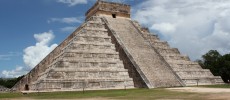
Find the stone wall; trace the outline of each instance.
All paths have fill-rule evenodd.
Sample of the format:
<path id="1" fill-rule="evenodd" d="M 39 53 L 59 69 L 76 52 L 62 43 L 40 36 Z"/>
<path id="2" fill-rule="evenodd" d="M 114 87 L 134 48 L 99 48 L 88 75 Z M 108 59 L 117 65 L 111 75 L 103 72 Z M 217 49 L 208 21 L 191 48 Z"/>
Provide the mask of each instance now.
<path id="1" fill-rule="evenodd" d="M 89 18 L 92 16 L 94 16 L 107 15 L 112 16 L 112 14 L 114 14 L 119 17 L 123 17 L 130 18 L 130 6 L 125 4 L 116 3 L 103 1 L 98 1 L 92 8 L 87 11 L 85 15 L 87 20 Z"/>
<path id="2" fill-rule="evenodd" d="M 77 35 L 77 31 L 81 30 L 82 28 L 85 24 L 84 23 L 79 27 L 71 34 L 58 46 L 49 54 L 37 65 L 27 74 L 18 82 L 15 85 L 12 89 L 15 90 L 21 91 L 25 90 L 25 86 L 27 85 L 31 86 L 33 84 L 31 83 L 35 81 L 40 77 L 42 77 L 38 74 L 45 72 L 46 69 L 50 68 L 53 62 L 57 61 L 61 57 L 63 50 L 68 44 L 72 39 L 73 37 Z"/>
<path id="3" fill-rule="evenodd" d="M 99 17 L 90 17 L 85 23 L 83 27 L 79 30 L 75 32 L 76 35 L 67 39 L 69 41 L 64 41 L 65 46 L 62 49 L 57 59 L 55 58 L 45 58 L 46 61 L 45 66 L 47 68 L 38 73 L 39 78 L 33 79 L 37 77 L 31 76 L 31 75 L 35 74 L 39 67 L 36 67 L 29 73 L 19 82 L 19 86 L 16 85 L 16 90 L 45 91 L 76 91 L 84 89 L 86 90 L 109 89 L 116 89 L 133 88 L 133 80 L 129 77 L 128 70 L 125 69 L 122 60 L 119 59 L 119 53 L 115 49 L 115 45 L 111 43 L 111 38 L 108 34 L 108 32 L 105 28 L 104 24 Z M 52 51 L 48 56 L 53 56 Z M 41 63 L 37 65 L 43 65 L 42 61 Z"/>
<path id="4" fill-rule="evenodd" d="M 114 32 L 113 34 L 120 43 L 119 43 L 125 51 L 126 55 L 127 55 L 129 60 L 132 60 L 132 64 L 138 72 L 141 77 L 144 81 L 148 88 L 160 87 L 164 87 L 181 86 L 180 80 L 176 76 L 171 69 L 170 70 L 166 63 L 161 60 L 160 56 L 157 55 L 155 51 L 145 40 L 139 32 L 135 28 L 131 23 L 129 19 L 121 18 L 117 18 L 105 17 L 105 21 L 108 25 L 110 30 Z"/>
<path id="5" fill-rule="evenodd" d="M 191 62 L 188 56 L 181 55 L 178 49 L 176 48 L 171 48 L 167 42 L 163 41 L 160 40 L 157 36 L 150 33 L 146 28 L 142 28 L 138 23 L 139 22 L 132 21 L 133 25 L 137 28 L 145 39 L 151 44 L 153 48 L 155 48 L 158 54 L 163 57 L 162 61 L 163 59 L 177 75 L 183 82 L 186 86 L 195 85 L 199 84 L 202 85 L 203 85 L 222 84 L 223 82 L 220 76 L 215 76 L 207 69 L 202 69 L 197 62 Z"/>

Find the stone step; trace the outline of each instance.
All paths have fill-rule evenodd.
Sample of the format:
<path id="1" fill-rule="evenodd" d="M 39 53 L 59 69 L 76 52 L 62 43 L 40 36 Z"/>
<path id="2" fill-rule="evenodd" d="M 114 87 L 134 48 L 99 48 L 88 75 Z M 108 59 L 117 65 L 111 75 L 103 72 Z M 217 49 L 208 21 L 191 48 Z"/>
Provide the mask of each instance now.
<path id="1" fill-rule="evenodd" d="M 171 48 L 167 49 L 163 48 L 157 48 L 157 50 L 161 55 L 170 54 L 180 54 L 179 50 L 176 48 Z"/>
<path id="2" fill-rule="evenodd" d="M 196 62 L 183 60 L 167 60 L 167 61 L 171 66 L 171 64 L 175 64 L 180 65 L 180 64 L 183 65 L 187 65 L 185 64 L 189 65 L 193 65 L 192 64 L 194 65 L 197 64 L 195 65 L 199 64 Z"/>
<path id="3" fill-rule="evenodd" d="M 122 68 L 118 68 L 114 67 L 115 68 L 76 68 L 78 69 L 70 68 L 56 68 L 51 70 L 54 72 L 99 72 L 97 73 L 104 72 L 127 72 L 128 70 L 123 68 L 122 70 Z M 128 76 L 128 73 L 127 74 Z"/>
<path id="4" fill-rule="evenodd" d="M 182 55 L 178 54 L 170 54 L 172 55 L 166 54 L 168 55 L 164 54 L 166 55 L 162 55 L 165 60 L 183 60 L 190 61 L 189 57 L 187 56 Z"/>
<path id="5" fill-rule="evenodd" d="M 180 79 L 188 78 L 192 78 L 192 77 L 196 78 L 209 77 L 207 76 L 213 77 L 213 74 L 209 71 L 186 71 L 180 72 L 182 71 L 178 72 L 175 72 L 182 78 Z"/>
<path id="6" fill-rule="evenodd" d="M 183 79 L 186 83 L 188 85 L 194 85 L 195 84 L 196 86 L 198 81 L 198 85 L 203 85 L 218 84 L 224 84 L 224 83 L 221 77 L 219 76 L 214 76 L 212 77 L 184 77 Z M 204 82 L 204 80 L 208 81 L 207 80 L 210 82 Z"/>
<path id="7" fill-rule="evenodd" d="M 122 78 L 120 77 L 127 79 L 129 78 L 128 72 L 126 71 L 121 71 L 123 70 L 117 71 L 102 71 L 96 70 L 92 71 L 94 70 L 85 71 L 81 70 L 83 71 L 72 71 L 68 70 L 64 71 L 58 70 L 54 70 L 50 72 L 49 73 L 46 78 L 51 79 L 71 79 L 75 80 L 83 78 L 87 79 L 88 78 L 96 78 L 100 79 L 99 78 L 103 79 L 108 78 Z"/>
<path id="8" fill-rule="evenodd" d="M 215 83 L 218 84 L 225 84 L 222 79 L 223 78 L 215 78 Z"/>
<path id="9" fill-rule="evenodd" d="M 110 38 L 108 35 L 107 30 L 105 31 L 96 31 L 88 30 L 84 30 L 80 32 L 79 33 L 77 36 L 83 36 L 81 37 L 85 36 L 98 37 L 105 37 L 105 38 L 109 37 Z"/>
<path id="10" fill-rule="evenodd" d="M 182 79 L 186 85 L 187 86 L 201 85 L 209 85 L 216 84 L 215 79 L 209 78 L 193 79 L 195 78 L 191 79 L 187 78 L 189 79 Z"/>
<path id="11" fill-rule="evenodd" d="M 47 66 L 45 70 L 45 71 L 38 73 L 37 74 L 37 78 L 38 76 L 37 80 L 41 79 L 42 77 L 43 79 L 43 75 L 49 72 L 52 68 L 52 67 L 56 65 L 56 63 L 57 63 L 64 57 L 62 56 L 61 58 L 60 56 L 64 54 L 62 53 L 58 56 L 60 57 L 57 57 L 58 58 L 49 65 L 45 65 Z M 37 68 L 37 70 L 38 70 L 38 69 Z"/>
<path id="12" fill-rule="evenodd" d="M 95 57 L 91 56 L 86 56 L 88 57 L 80 57 L 82 58 L 78 57 L 80 58 L 76 57 L 66 57 L 62 60 L 68 61 L 73 59 L 80 60 L 85 60 L 90 59 L 90 60 L 94 59 L 103 60 L 114 61 L 118 61 L 121 59 L 117 58 L 109 58 L 106 56 Z"/>
<path id="13" fill-rule="evenodd" d="M 68 49 L 75 50 L 88 50 L 95 51 L 93 50 L 97 51 L 95 50 L 101 50 L 105 51 L 108 50 L 115 51 L 115 46 L 112 44 L 105 44 L 99 43 L 101 44 L 97 44 L 83 43 L 85 44 L 77 43 L 73 43 L 71 46 L 70 44 Z"/>
<path id="14" fill-rule="evenodd" d="M 85 27 L 92 28 L 99 28 L 103 29 L 104 28 L 105 30 L 105 27 L 103 23 L 93 23 L 87 22 L 85 26 Z"/>
<path id="15" fill-rule="evenodd" d="M 101 33 L 95 34 L 82 34 L 84 33 L 77 35 L 77 39 L 74 40 L 78 40 L 80 38 L 85 38 L 83 39 L 88 38 L 93 38 L 94 40 L 101 39 L 110 39 L 112 38 L 108 36 L 108 34 Z"/>
<path id="16" fill-rule="evenodd" d="M 186 69 L 188 68 L 191 69 L 189 68 L 193 69 L 191 68 L 197 69 L 195 68 L 202 69 L 200 65 L 197 63 L 183 64 L 175 64 L 171 63 L 170 66 L 173 68 L 182 69 Z"/>
<path id="17" fill-rule="evenodd" d="M 220 77 L 210 76 L 203 76 L 201 77 L 184 77 L 181 79 L 186 80 L 193 80 L 206 79 L 220 79 Z"/>
<path id="18" fill-rule="evenodd" d="M 87 63 L 85 62 L 95 63 L 93 62 L 102 63 L 114 63 L 115 62 L 120 63 L 123 62 L 119 59 L 107 59 L 109 58 L 99 59 L 95 60 L 95 58 L 89 58 L 85 59 L 81 58 L 64 58 L 60 61 L 73 62 L 80 62 Z"/>
<path id="19" fill-rule="evenodd" d="M 95 54 L 117 54 L 119 53 L 114 50 L 107 50 L 103 51 L 99 50 L 101 51 L 97 50 L 67 50 L 64 52 L 69 53 L 82 53 Z"/>
<path id="20" fill-rule="evenodd" d="M 175 72 L 210 72 L 210 70 L 208 69 L 198 69 L 196 68 L 197 69 L 193 68 L 188 69 L 190 68 L 186 69 L 185 68 L 183 69 L 174 69 Z"/>
<path id="21" fill-rule="evenodd" d="M 85 22 L 87 23 L 95 23 L 106 24 L 100 20 L 102 19 L 100 18 L 99 18 L 95 21 L 89 20 Z"/>
<path id="22" fill-rule="evenodd" d="M 115 47 L 115 45 L 109 42 L 94 42 L 96 41 L 89 42 L 75 41 L 73 41 L 72 43 L 72 47 L 73 46 L 77 45 L 75 46 L 82 45 L 89 45 L 102 46 L 111 46 Z"/>
<path id="23" fill-rule="evenodd" d="M 164 49 L 173 49 L 171 47 L 167 46 L 155 46 L 152 44 L 154 48 L 158 50 L 161 49 L 161 50 Z"/>
<path id="24" fill-rule="evenodd" d="M 118 68 L 124 68 L 124 66 L 122 62 L 111 62 L 113 63 L 109 62 L 110 63 L 106 62 L 67 62 L 69 63 L 63 62 L 65 63 L 61 62 L 59 64 L 58 62 L 56 67 L 59 68 L 74 68 L 78 67 L 79 68 L 84 68 L 82 67 L 87 68 L 115 68 L 113 67 Z"/>
<path id="25" fill-rule="evenodd" d="M 148 39 L 153 45 L 155 42 L 163 42 L 156 36 L 149 36 Z"/>
<path id="26" fill-rule="evenodd" d="M 178 68 L 174 66 L 172 66 L 172 69 L 175 71 L 182 70 L 186 69 L 186 68 L 186 67 L 182 68 Z M 202 69 L 201 67 L 196 67 L 198 68 L 194 67 L 187 67 L 187 68 L 188 69 L 191 70 Z"/>
<path id="27" fill-rule="evenodd" d="M 77 80 L 75 79 L 62 79 L 62 82 L 107 82 L 112 81 L 110 82 L 120 81 L 124 82 L 125 81 L 132 81 L 132 79 L 130 78 L 78 78 Z M 42 81 L 49 82 L 60 82 L 60 79 L 45 79 Z"/>
<path id="28" fill-rule="evenodd" d="M 73 90 L 75 91 L 80 89 L 81 92 L 84 87 L 84 90 L 89 90 L 100 89 L 100 90 L 104 88 L 105 89 L 115 89 L 130 88 L 134 88 L 134 83 L 133 85 L 132 79 L 100 79 L 83 79 L 79 81 L 71 80 L 64 80 L 61 82 L 57 80 L 45 80 L 39 84 L 42 84 L 40 85 L 46 84 L 46 86 L 44 87 L 39 88 L 39 91 L 45 90 L 58 91 L 62 90 L 65 91 L 65 90 L 69 91 Z"/>
<path id="29" fill-rule="evenodd" d="M 42 79 L 46 77 L 47 73 L 54 72 L 62 72 L 63 75 L 66 72 L 93 72 L 93 73 L 98 72 L 106 72 L 117 73 L 122 72 L 122 73 L 124 72 L 125 74 L 120 74 L 123 75 L 127 75 L 128 77 L 127 69 L 124 69 L 124 67 L 122 63 L 123 62 L 118 62 L 117 64 L 116 62 L 110 63 L 112 62 L 108 63 L 104 63 L 104 61 L 101 66 L 100 63 L 96 63 L 99 64 L 95 66 L 95 64 L 90 65 L 88 65 L 92 63 L 85 64 L 87 63 L 84 64 L 81 62 L 78 63 L 78 65 L 71 66 L 71 63 L 68 62 L 66 66 L 68 67 L 59 67 L 57 63 L 55 68 L 51 68 L 51 67 L 44 72 L 39 74 L 39 79 Z"/>
<path id="30" fill-rule="evenodd" d="M 99 62 L 104 63 L 111 63 L 118 62 L 116 63 L 121 63 L 123 62 L 118 59 L 111 60 L 103 59 L 67 59 L 63 58 L 63 59 L 59 61 L 73 62 L 91 62 L 89 63 L 93 62 L 92 63 L 96 62 L 101 63 Z"/>
<path id="31" fill-rule="evenodd" d="M 106 84 L 110 84 L 116 86 L 116 84 L 113 84 L 119 82 L 124 84 L 121 85 L 126 86 L 132 86 L 133 88 L 133 80 L 130 78 L 80 78 L 76 79 L 62 79 L 61 83 L 59 79 L 45 79 L 41 80 L 36 83 L 33 83 L 33 85 L 37 85 L 37 83 L 41 84 L 45 84 L 49 85 L 48 84 L 52 86 L 48 88 L 53 88 L 56 87 L 56 88 L 64 85 L 65 84 L 72 84 L 76 85 L 80 83 L 86 85 L 83 87 L 87 88 L 88 86 L 88 84 L 94 83 L 98 83 L 100 87 L 101 86 L 105 86 Z M 75 86 L 79 88 L 81 86 Z M 48 87 L 40 87 L 42 88 L 46 88 Z M 72 89 L 74 88 L 70 88 L 68 89 Z"/>
<path id="32" fill-rule="evenodd" d="M 68 53 L 64 54 L 64 57 L 67 58 L 72 58 L 77 57 L 81 59 L 87 58 L 85 59 L 90 58 L 91 58 L 98 59 L 96 58 L 101 59 L 105 59 L 103 58 L 112 59 L 119 59 L 119 56 L 118 55 L 108 54 L 98 54 L 86 53 L 80 54 L 82 53 Z"/>
<path id="33" fill-rule="evenodd" d="M 107 31 L 107 29 L 103 28 L 94 28 L 88 27 L 84 27 L 83 31 L 84 30 L 88 30 L 97 31 Z"/>
<path id="34" fill-rule="evenodd" d="M 99 20 L 97 21 L 87 21 L 86 24 L 88 23 L 93 24 L 104 24 L 102 25 L 106 24 Z"/>
<path id="35" fill-rule="evenodd" d="M 153 46 L 159 48 L 170 48 L 169 44 L 167 42 L 163 41 L 159 41 L 152 43 Z"/>
<path id="36" fill-rule="evenodd" d="M 95 16 L 91 16 L 93 17 L 88 18 L 86 22 L 92 21 L 93 22 L 102 22 L 100 17 L 96 16 L 98 17 Z"/>
<path id="37" fill-rule="evenodd" d="M 71 57 L 86 58 L 110 58 L 119 59 L 119 55 L 117 54 L 108 54 L 94 53 L 73 53 L 67 52 L 69 53 L 65 53 L 64 52 L 63 57 Z"/>
<path id="38" fill-rule="evenodd" d="M 82 30 L 78 32 L 81 34 L 90 33 L 94 32 L 97 33 L 103 32 L 101 33 L 105 33 L 109 34 L 107 32 L 109 31 L 107 29 L 103 29 L 89 28 L 84 28 L 82 29 L 80 29 Z"/>

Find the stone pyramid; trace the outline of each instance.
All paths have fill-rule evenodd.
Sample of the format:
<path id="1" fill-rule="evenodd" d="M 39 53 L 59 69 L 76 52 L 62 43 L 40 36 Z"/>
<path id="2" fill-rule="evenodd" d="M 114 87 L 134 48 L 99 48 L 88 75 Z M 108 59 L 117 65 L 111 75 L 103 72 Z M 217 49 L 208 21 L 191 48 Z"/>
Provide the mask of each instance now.
<path id="1" fill-rule="evenodd" d="M 130 19 L 130 6 L 128 5 L 103 1 L 97 1 L 93 7 L 86 12 L 86 21 L 46 57 L 33 69 L 18 82 L 13 88 L 15 91 L 76 91 L 84 89 L 89 90 L 117 89 L 132 88 L 139 88 L 146 87 L 144 88 L 167 87 L 184 86 L 200 84 L 222 84 L 223 82 L 220 76 L 214 76 L 209 70 L 203 69 L 197 63 L 190 61 L 188 57 L 180 54 L 178 50 L 169 46 L 167 42 L 160 41 L 156 35 L 152 35 L 146 28 L 142 28 L 137 22 Z"/>

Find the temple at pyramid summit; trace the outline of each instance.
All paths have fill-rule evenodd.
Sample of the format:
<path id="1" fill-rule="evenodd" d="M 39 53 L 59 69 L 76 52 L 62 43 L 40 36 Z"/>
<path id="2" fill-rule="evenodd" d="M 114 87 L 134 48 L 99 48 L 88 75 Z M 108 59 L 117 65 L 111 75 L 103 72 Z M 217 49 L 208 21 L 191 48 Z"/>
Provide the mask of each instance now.
<path id="1" fill-rule="evenodd" d="M 13 90 L 18 91 L 70 91 L 93 90 L 116 89 L 141 88 L 173 87 L 197 85 L 205 85 L 222 84 L 223 82 L 220 76 L 215 76 L 207 69 L 202 69 L 198 63 L 190 61 L 189 57 L 181 55 L 178 49 L 170 47 L 168 43 L 160 40 L 157 36 L 149 32 L 147 28 L 143 28 L 137 21 L 133 21 L 130 17 L 130 6 L 125 4 L 103 1 L 98 0 L 91 9 L 88 10 L 85 15 L 86 17 L 85 22 L 72 33 L 57 47 L 49 54 L 26 75 L 13 87 Z"/>

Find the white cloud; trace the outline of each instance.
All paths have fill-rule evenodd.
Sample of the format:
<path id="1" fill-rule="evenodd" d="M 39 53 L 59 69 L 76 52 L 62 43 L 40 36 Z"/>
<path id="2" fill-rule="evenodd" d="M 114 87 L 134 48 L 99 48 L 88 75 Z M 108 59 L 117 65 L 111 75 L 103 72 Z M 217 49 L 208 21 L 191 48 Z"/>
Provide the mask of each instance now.
<path id="1" fill-rule="evenodd" d="M 48 23 L 55 22 L 65 23 L 69 24 L 76 23 L 81 23 L 82 21 L 81 22 L 82 18 L 83 17 L 69 17 L 65 18 L 51 18 L 49 21 L 48 19 Z"/>
<path id="2" fill-rule="evenodd" d="M 153 29 L 160 31 L 162 33 L 171 33 L 175 31 L 175 25 L 174 25 L 170 23 L 161 23 L 157 24 L 152 24 L 154 25 L 150 28 Z"/>
<path id="3" fill-rule="evenodd" d="M 24 62 L 27 66 L 31 68 L 35 67 L 35 65 L 36 65 L 47 55 L 56 47 L 57 47 L 57 44 L 55 44 L 49 45 L 52 40 L 53 40 L 54 36 L 52 31 L 48 31 L 50 32 L 38 33 L 40 34 L 34 34 L 34 37 L 37 41 L 36 45 L 27 47 L 28 48 L 24 49 L 24 53 L 23 58 Z"/>
<path id="4" fill-rule="evenodd" d="M 9 70 L 5 70 L 1 72 L 1 76 L 6 77 L 17 77 L 27 73 L 27 72 L 33 68 L 46 56 L 56 47 L 57 47 L 57 44 L 54 44 L 50 45 L 51 41 L 53 40 L 55 36 L 54 36 L 52 31 L 50 29 L 50 31 L 37 34 L 34 34 L 34 38 L 35 38 L 37 42 L 34 46 L 30 46 L 24 49 L 23 60 L 26 66 L 27 67 L 17 66 L 16 69 L 8 71 Z"/>
<path id="5" fill-rule="evenodd" d="M 193 60 L 198 59 L 206 52 L 211 49 L 216 49 L 222 53 L 230 53 L 230 18 L 229 20 L 230 14 L 230 0 L 147 0 L 142 3 L 136 6 L 132 11 L 134 12 L 133 16 L 135 20 L 137 20 L 142 24 L 149 27 L 152 31 L 159 32 L 162 39 L 166 40 L 170 43 L 172 47 L 178 47 L 183 54 L 188 54 Z"/>
<path id="6" fill-rule="evenodd" d="M 57 2 L 68 4 L 70 6 L 74 6 L 78 4 L 87 4 L 87 0 L 58 0 Z"/>
<path id="7" fill-rule="evenodd" d="M 26 72 L 28 71 L 23 68 L 25 67 L 17 66 L 15 70 L 7 71 L 8 70 L 3 70 L 1 74 L 3 75 L 0 75 L 7 78 L 18 77 L 22 75 L 28 73 Z"/>
<path id="8" fill-rule="evenodd" d="M 57 2 L 67 4 L 69 4 L 67 5 L 71 7 L 79 4 L 87 4 L 89 2 L 95 2 L 98 0 L 57 0 Z M 125 3 L 132 2 L 135 0 L 101 0 L 103 1 L 116 2 L 121 3 Z"/>
<path id="9" fill-rule="evenodd" d="M 71 26 L 67 27 L 61 28 L 61 31 L 66 32 L 73 32 L 76 28 L 77 27 L 72 27 Z"/>

